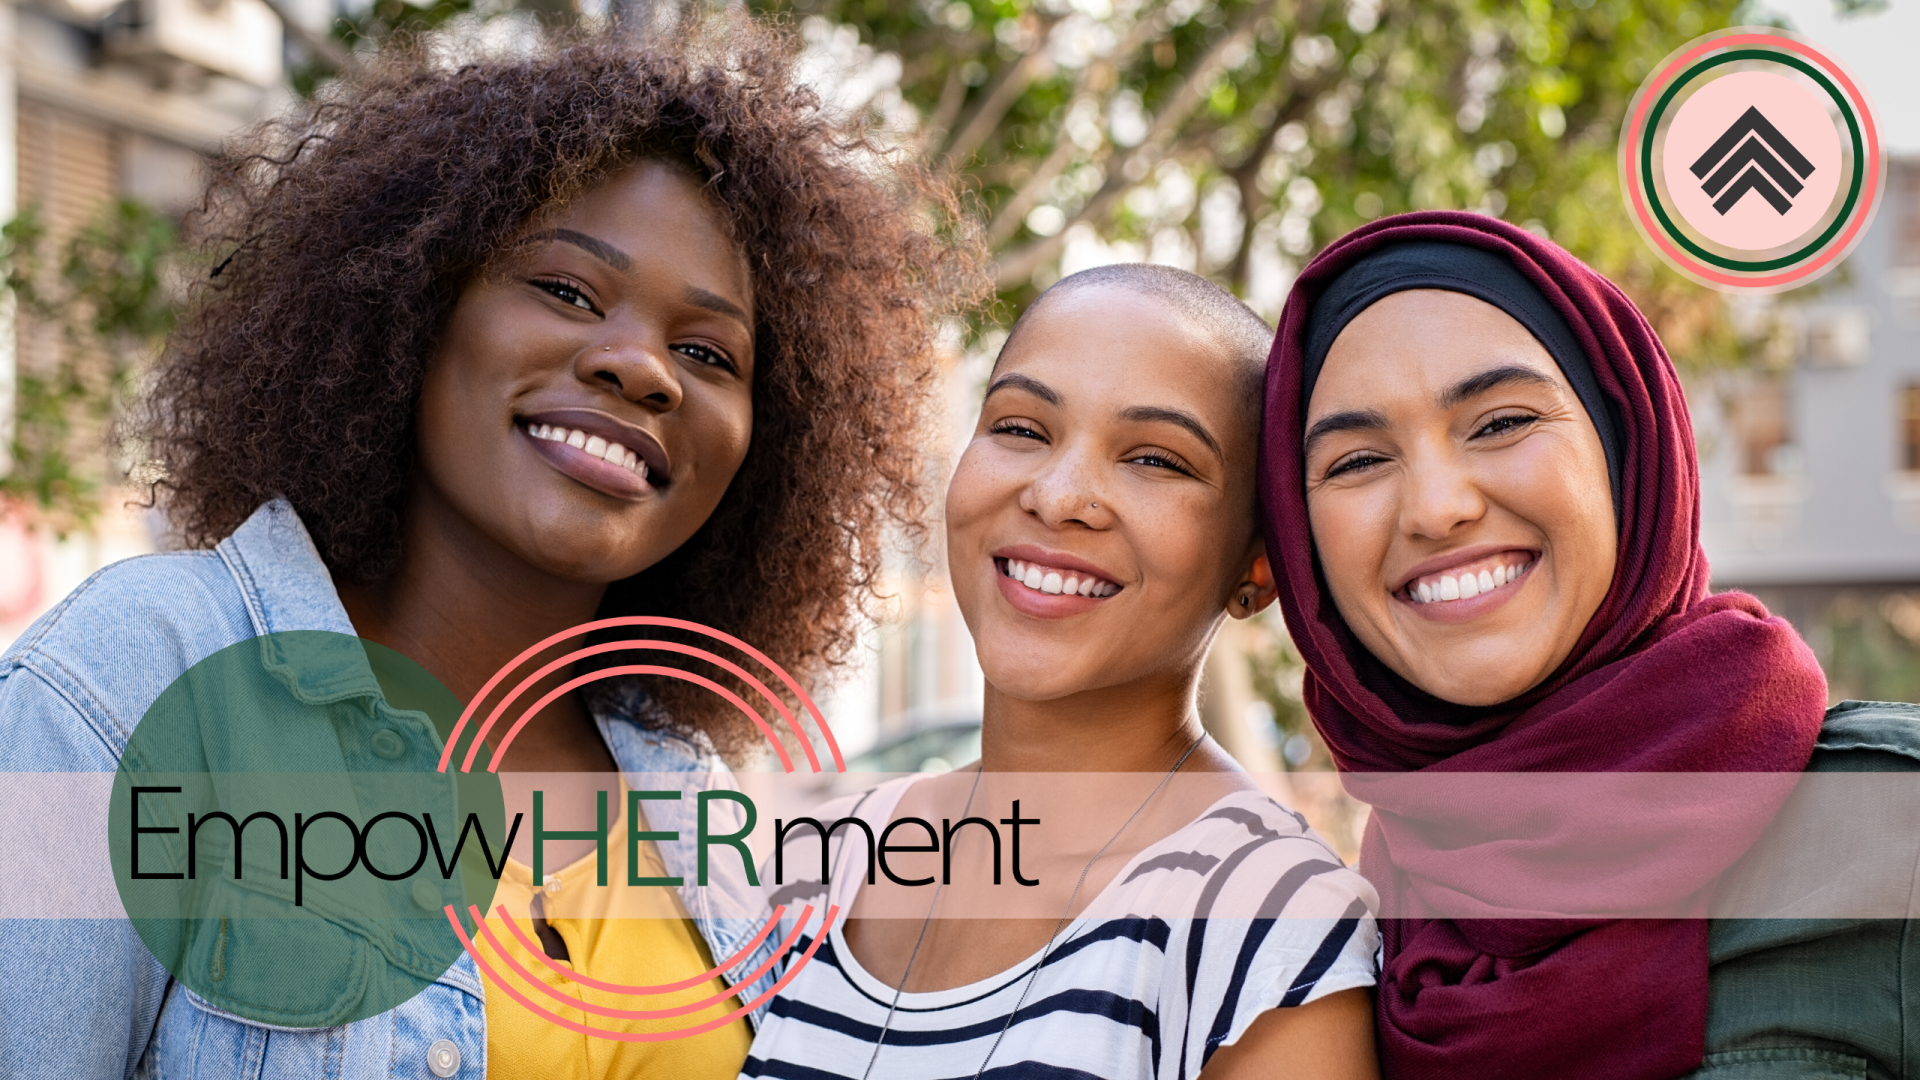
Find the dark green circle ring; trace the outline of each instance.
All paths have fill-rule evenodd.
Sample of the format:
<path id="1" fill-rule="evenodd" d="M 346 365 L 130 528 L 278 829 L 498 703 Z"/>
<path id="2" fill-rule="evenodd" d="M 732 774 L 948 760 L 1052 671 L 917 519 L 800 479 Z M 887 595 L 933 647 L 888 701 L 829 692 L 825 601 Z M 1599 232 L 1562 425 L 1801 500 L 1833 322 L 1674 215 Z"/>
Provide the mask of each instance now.
<path id="1" fill-rule="evenodd" d="M 1827 245 L 1851 217 L 1860 195 L 1865 167 L 1863 140 L 1853 107 L 1822 72 L 1795 55 L 1758 49 L 1736 49 L 1701 62 L 1675 78 L 1656 103 L 1648 119 L 1641 143 L 1642 182 L 1650 206 L 1670 238 L 1701 260 L 1722 269 L 1740 272 L 1762 272 L 1790 267 Z M 1665 110 L 1682 87 L 1715 66 L 1744 59 L 1762 60 L 1792 66 L 1810 77 L 1834 99 L 1847 123 L 1853 150 L 1854 169 L 1845 203 L 1841 211 L 1817 239 L 1790 255 L 1768 260 L 1746 261 L 1727 259 L 1702 248 L 1686 236 L 1669 217 L 1654 185 L 1652 169 L 1653 135 Z"/>
<path id="2" fill-rule="evenodd" d="M 504 802 L 496 774 L 439 771 L 440 750 L 463 705 L 429 673 L 391 649 L 348 635 L 314 631 L 270 634 L 224 648 L 192 666 L 161 693 L 133 731 L 113 781 L 109 818 L 109 847 L 120 898 L 138 935 L 172 976 L 210 1005 L 257 1022 L 292 1027 L 327 1027 L 378 1015 L 412 998 L 443 975 L 464 949 L 444 909 L 490 908 L 506 849 Z"/>

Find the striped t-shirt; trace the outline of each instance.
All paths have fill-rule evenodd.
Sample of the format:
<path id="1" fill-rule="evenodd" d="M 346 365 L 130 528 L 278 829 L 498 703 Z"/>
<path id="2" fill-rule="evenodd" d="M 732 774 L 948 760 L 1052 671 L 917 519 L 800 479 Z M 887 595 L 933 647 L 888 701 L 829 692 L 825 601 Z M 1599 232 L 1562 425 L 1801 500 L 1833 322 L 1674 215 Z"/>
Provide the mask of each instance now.
<path id="1" fill-rule="evenodd" d="M 1376 983 L 1376 894 L 1298 816 L 1258 792 L 1235 792 L 1214 803 L 1194 821 L 1137 854 L 1088 907 L 1118 917 L 1080 917 L 1061 930 L 1030 990 L 1026 988 L 1043 949 L 1001 974 L 953 989 L 902 993 L 871 1075 L 888 1080 L 961 1080 L 974 1076 L 992 1049 L 984 1076 L 1180 1080 L 1196 1077 L 1217 1048 L 1235 1042 L 1261 1013 Z M 836 924 L 808 963 L 774 1000 L 743 1067 L 743 1077 L 807 1080 L 862 1077 L 896 991 L 861 968 Z M 864 881 L 864 841 L 847 842 L 851 828 L 835 833 L 830 888 L 817 883 L 818 861 L 794 838 L 786 867 L 813 867 L 808 883 L 792 880 L 778 891 L 789 918 L 827 893 L 846 912 Z M 880 831 L 913 778 L 904 778 L 822 808 L 817 815 L 828 822 L 852 812 Z M 821 918 L 817 912 L 790 958 L 812 943 Z M 1005 1021 L 1025 990 L 1025 998 L 1011 1027 Z M 1243 917 L 1208 916 L 1228 909 Z"/>

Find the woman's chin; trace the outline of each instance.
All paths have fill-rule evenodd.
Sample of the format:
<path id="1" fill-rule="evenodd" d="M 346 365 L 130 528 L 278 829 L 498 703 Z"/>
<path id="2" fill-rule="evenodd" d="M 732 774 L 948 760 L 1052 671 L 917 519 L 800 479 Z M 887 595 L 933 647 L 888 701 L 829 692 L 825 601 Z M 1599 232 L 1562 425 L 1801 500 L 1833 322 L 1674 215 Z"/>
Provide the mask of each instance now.
<path id="1" fill-rule="evenodd" d="M 1451 704 L 1477 708 L 1497 705 L 1520 696 L 1538 684 L 1543 676 L 1535 675 L 1537 664 L 1516 665 L 1493 658 L 1513 656 L 1518 650 L 1497 648 L 1479 648 L 1450 655 L 1451 650 L 1431 650 L 1427 661 L 1415 667 L 1399 665 L 1397 673 L 1420 690 Z"/>

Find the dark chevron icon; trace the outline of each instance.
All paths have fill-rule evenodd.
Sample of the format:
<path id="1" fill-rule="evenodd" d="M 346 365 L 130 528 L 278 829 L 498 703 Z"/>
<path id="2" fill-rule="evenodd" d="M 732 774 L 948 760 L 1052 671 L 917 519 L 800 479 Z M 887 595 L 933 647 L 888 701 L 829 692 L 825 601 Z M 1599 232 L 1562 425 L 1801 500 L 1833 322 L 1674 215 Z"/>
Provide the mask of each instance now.
<path id="1" fill-rule="evenodd" d="M 1691 173 L 1703 180 L 1702 187 L 1708 196 L 1719 196 L 1712 205 L 1724 216 L 1748 191 L 1756 192 L 1784 216 L 1792 206 L 1791 198 L 1804 190 L 1801 181 L 1814 172 L 1814 165 L 1755 108 L 1751 107 L 1691 165 Z"/>

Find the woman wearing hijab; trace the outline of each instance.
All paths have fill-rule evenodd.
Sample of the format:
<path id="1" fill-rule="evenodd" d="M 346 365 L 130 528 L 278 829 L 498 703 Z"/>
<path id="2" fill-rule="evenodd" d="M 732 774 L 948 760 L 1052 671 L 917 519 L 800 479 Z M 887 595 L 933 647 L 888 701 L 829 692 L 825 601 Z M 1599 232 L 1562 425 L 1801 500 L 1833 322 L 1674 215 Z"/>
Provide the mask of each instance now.
<path id="1" fill-rule="evenodd" d="M 1287 623 L 1306 663 L 1305 702 L 1341 770 L 1371 773 L 1776 773 L 1920 769 L 1920 708 L 1846 703 L 1827 711 L 1824 674 L 1794 630 L 1743 593 L 1708 594 L 1709 569 L 1699 543 L 1699 484 L 1694 443 L 1680 381 L 1658 338 L 1621 290 L 1550 242 L 1486 216 L 1425 211 L 1378 221 L 1332 244 L 1300 276 L 1285 310 L 1267 374 L 1261 484 L 1265 530 Z M 1663 1077 L 1910 1076 L 1920 1069 L 1920 945 L 1902 921 L 1539 918 L 1540 908 L 1487 901 L 1483 875 L 1511 852 L 1494 841 L 1442 850 L 1417 822 L 1457 811 L 1409 804 L 1376 805 L 1363 846 L 1362 872 L 1415 909 L 1479 917 L 1385 919 L 1378 1019 L 1383 1068 L 1387 1077 Z M 1659 799 L 1584 812 L 1575 798 L 1527 806 L 1528 839 L 1543 849 L 1605 851 L 1610 829 L 1658 839 L 1609 870 L 1608 881 L 1684 910 L 1747 851 L 1793 788 L 1748 779 L 1737 785 L 1667 785 Z"/>

